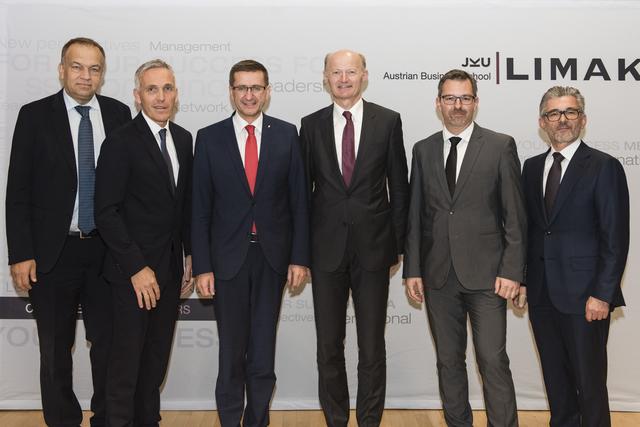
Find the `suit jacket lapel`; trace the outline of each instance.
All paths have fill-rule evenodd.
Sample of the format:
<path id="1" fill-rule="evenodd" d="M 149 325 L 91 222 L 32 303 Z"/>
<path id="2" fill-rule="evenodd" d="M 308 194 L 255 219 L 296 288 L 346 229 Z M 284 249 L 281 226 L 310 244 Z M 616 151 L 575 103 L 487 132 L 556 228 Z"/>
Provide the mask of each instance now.
<path id="1" fill-rule="evenodd" d="M 165 181 L 167 190 L 171 194 L 173 194 L 171 187 L 169 172 L 157 141 L 141 112 L 134 119 L 135 122 L 141 137 L 142 143 L 158 168 L 160 173 Z"/>
<path id="2" fill-rule="evenodd" d="M 251 192 L 248 183 L 244 167 L 240 153 L 232 119 L 230 116 L 224 123 L 224 133 L 222 136 L 223 144 L 226 146 L 230 161 L 234 168 L 238 176 L 239 181 L 241 182 L 247 194 L 251 198 Z"/>
<path id="3" fill-rule="evenodd" d="M 258 162 L 258 167 L 254 192 L 255 195 L 259 190 L 261 181 L 263 180 L 266 173 L 266 170 L 270 163 L 268 159 L 272 150 L 273 138 L 272 122 L 270 117 L 263 114 L 263 120 L 261 132 L 262 132 L 260 146 Z"/>
<path id="4" fill-rule="evenodd" d="M 370 146 L 369 135 L 376 133 L 376 127 L 375 112 L 370 110 L 370 108 L 367 102 L 363 100 L 363 113 L 361 129 L 359 143 L 354 166 L 354 170 L 352 175 L 351 186 L 353 186 L 358 176 L 359 164 L 361 164 L 363 160 L 359 161 L 360 157 L 367 158 L 367 152 Z"/>
<path id="5" fill-rule="evenodd" d="M 443 137 L 442 132 L 439 132 L 437 136 L 437 144 L 432 144 L 432 148 L 435 152 L 432 153 L 432 155 L 435 160 L 434 168 L 437 179 L 441 187 L 442 191 L 446 196 L 449 201 L 452 197 L 450 193 L 446 179 L 446 174 L 445 170 L 443 152 L 444 154 L 444 141 Z"/>
<path id="6" fill-rule="evenodd" d="M 573 188 L 583 175 L 585 167 L 590 157 L 589 147 L 583 142 L 580 146 L 579 146 L 570 162 L 568 167 L 562 178 L 556 199 L 554 203 L 549 223 L 552 223 L 564 203 L 567 199 Z"/>
<path id="7" fill-rule="evenodd" d="M 535 205 L 533 208 L 536 214 L 541 218 L 543 223 L 548 223 L 548 219 L 546 213 L 546 209 L 544 201 L 543 186 L 545 160 L 548 153 L 548 151 L 536 157 L 531 160 L 531 170 L 530 174 L 532 181 L 529 185 L 533 186 L 532 192 L 535 196 Z M 528 188 L 523 190 L 528 191 Z"/>
<path id="8" fill-rule="evenodd" d="M 69 119 L 64 100 L 62 90 L 57 93 L 52 102 L 53 122 L 55 127 L 56 139 L 59 148 L 67 164 L 71 168 L 74 177 L 77 176 L 75 155 L 72 136 L 69 123 Z"/>
<path id="9" fill-rule="evenodd" d="M 347 189 L 342 175 L 338 161 L 334 128 L 333 117 L 333 103 L 331 106 L 327 107 L 322 118 L 322 136 L 321 140 L 324 145 L 324 149 L 326 150 L 327 158 L 331 163 L 330 167 L 332 167 L 335 176 L 339 181 L 345 190 Z"/>
<path id="10" fill-rule="evenodd" d="M 180 190 L 181 192 L 185 182 L 185 175 L 186 171 L 183 165 L 186 165 L 187 156 L 192 155 L 189 153 L 188 144 L 183 144 L 183 141 L 176 138 L 177 132 L 174 131 L 175 127 L 175 123 L 169 122 L 169 126 L 176 151 L 177 156 L 179 165 L 180 165 L 177 180 L 176 191 L 176 195 Z"/>
<path id="11" fill-rule="evenodd" d="M 100 96 L 96 95 L 99 105 L 100 103 L 100 108 L 105 134 L 105 135 L 109 135 L 110 132 L 117 128 L 119 124 L 113 111 L 109 111 L 108 105 L 103 103 Z"/>
<path id="12" fill-rule="evenodd" d="M 473 131 L 467 146 L 461 166 L 456 183 L 453 199 L 455 201 L 461 192 L 470 175 L 479 153 L 484 143 L 482 135 L 482 129 L 476 124 Z"/>

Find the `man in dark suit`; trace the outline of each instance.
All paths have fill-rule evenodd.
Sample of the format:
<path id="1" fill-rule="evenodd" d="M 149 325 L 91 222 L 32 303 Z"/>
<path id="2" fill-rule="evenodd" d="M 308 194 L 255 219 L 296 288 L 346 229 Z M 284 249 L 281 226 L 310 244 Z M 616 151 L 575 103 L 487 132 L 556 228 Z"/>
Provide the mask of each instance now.
<path id="1" fill-rule="evenodd" d="M 607 386 L 607 353 L 606 348 L 610 322 L 609 313 L 616 307 L 625 305 L 620 285 L 626 262 L 629 244 L 629 194 L 624 170 L 616 158 L 590 147 L 580 140 L 580 135 L 587 121 L 582 94 L 576 88 L 555 86 L 548 90 L 541 99 L 539 125 L 548 136 L 551 147 L 545 152 L 526 161 L 522 172 L 529 226 L 526 286 L 529 300 L 529 315 L 540 357 L 551 414 L 551 426 L 610 426 Z"/>
<path id="2" fill-rule="evenodd" d="M 267 426 L 269 422 L 269 406 L 276 380 L 274 371 L 276 332 L 285 282 L 296 289 L 306 276 L 309 263 L 308 210 L 304 172 L 295 125 L 262 114 L 270 94 L 268 74 L 264 65 L 252 60 L 243 60 L 232 66 L 229 77 L 229 93 L 236 112 L 231 117 L 200 130 L 197 136 L 194 164 L 192 240 L 197 288 L 202 296 L 214 296 L 214 306 L 219 338 L 219 369 L 215 393 L 217 408 L 222 426 L 239 426 L 241 419 L 244 426 Z"/>
<path id="3" fill-rule="evenodd" d="M 482 128 L 473 122 L 474 113 L 479 101 L 475 79 L 463 70 L 452 70 L 445 74 L 439 82 L 436 107 L 442 118 L 444 129 L 415 144 L 413 151 L 410 204 L 404 270 L 408 294 L 416 302 L 426 301 L 429 323 L 436 350 L 440 390 L 446 422 L 450 426 L 472 426 L 472 414 L 468 399 L 468 385 L 466 365 L 467 317 L 471 322 L 476 358 L 482 380 L 488 424 L 496 426 L 516 426 L 518 422 L 514 388 L 506 352 L 506 300 L 516 297 L 524 275 L 525 257 L 526 217 L 520 177 L 520 165 L 513 137 Z"/>
<path id="4" fill-rule="evenodd" d="M 384 406 L 386 380 L 385 327 L 390 267 L 398 262 L 404 246 L 408 193 L 407 168 L 400 114 L 361 99 L 368 77 L 364 55 L 343 49 L 325 57 L 324 82 L 334 103 L 302 119 L 301 137 L 311 200 L 312 285 L 317 336 L 317 357 L 319 376 L 319 398 L 328 426 L 346 426 L 349 418 L 349 397 L 345 367 L 344 346 L 347 302 L 351 291 L 357 323 L 359 356 L 356 416 L 360 426 L 379 426 Z"/>
<path id="5" fill-rule="evenodd" d="M 104 426 L 104 391 L 107 361 L 111 336 L 111 309 L 109 288 L 100 277 L 105 247 L 95 228 L 93 213 L 95 161 L 105 135 L 131 118 L 130 108 L 118 101 L 96 94 L 103 81 L 105 65 L 104 49 L 96 42 L 87 38 L 74 38 L 64 45 L 58 70 L 63 89 L 55 94 L 23 106 L 19 113 L 13 137 L 6 195 L 6 219 L 9 262 L 12 277 L 18 291 L 28 291 L 37 325 L 40 351 L 40 383 L 45 422 L 50 426 L 80 425 L 83 414 L 72 388 L 72 348 L 74 344 L 78 304 L 81 303 L 87 339 L 91 342 L 90 354 L 94 392 L 91 402 L 92 426 Z"/>
<path id="6" fill-rule="evenodd" d="M 190 234 L 192 157 L 192 138 L 189 132 L 170 121 L 177 104 L 177 91 L 174 74 L 170 66 L 162 60 L 152 60 L 141 65 L 135 73 L 135 101 L 141 111 L 134 119 L 111 134 L 103 144 L 96 172 L 96 224 L 108 248 L 103 273 L 112 290 L 114 310 L 114 328 L 112 348 L 109 360 L 106 396 L 108 425 L 112 427 L 129 426 L 157 426 L 160 419 L 160 388 L 166 373 L 177 315 L 181 287 L 179 283 L 188 284 L 191 275 Z"/>

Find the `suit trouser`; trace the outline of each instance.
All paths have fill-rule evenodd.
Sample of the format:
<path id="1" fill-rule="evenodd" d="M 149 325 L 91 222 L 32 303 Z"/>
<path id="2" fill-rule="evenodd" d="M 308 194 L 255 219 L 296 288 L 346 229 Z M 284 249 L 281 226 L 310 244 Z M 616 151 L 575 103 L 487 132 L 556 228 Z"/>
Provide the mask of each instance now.
<path id="1" fill-rule="evenodd" d="M 222 427 L 239 427 L 241 419 L 244 426 L 267 426 L 269 422 L 269 407 L 276 381 L 275 370 L 275 356 L 276 334 L 284 286 L 287 277 L 273 270 L 266 260 L 259 243 L 251 243 L 246 258 L 238 274 L 231 280 L 215 280 L 214 306 L 219 338 L 219 369 L 216 386 L 216 404 Z"/>
<path id="2" fill-rule="evenodd" d="M 493 289 L 477 291 L 466 290 L 460 283 L 452 266 L 446 284 L 440 289 L 426 288 L 426 299 L 429 324 L 436 348 L 439 385 L 445 418 L 448 426 L 472 426 L 472 413 L 468 398 L 468 382 L 466 364 L 467 330 L 467 316 L 470 321 L 476 358 L 483 385 L 483 392 L 488 423 L 489 426 L 518 426 L 515 392 L 506 351 L 506 300 L 495 294 Z"/>
<path id="3" fill-rule="evenodd" d="M 110 289 L 100 277 L 105 251 L 104 242 L 97 236 L 86 239 L 68 236 L 55 267 L 48 273 L 37 272 L 37 281 L 29 293 L 37 325 L 40 351 L 40 380 L 44 418 L 48 426 L 79 426 L 82 420 L 82 412 L 72 387 L 72 348 L 74 344 L 79 302 L 82 308 L 87 340 L 91 342 L 90 357 L 94 391 L 91 401 L 91 409 L 94 413 L 91 422 L 92 426 L 104 426 L 105 408 L 104 395 L 107 367 L 107 357 L 111 340 L 111 300 Z"/>
<path id="4" fill-rule="evenodd" d="M 384 334 L 385 330 L 389 283 L 389 267 L 376 271 L 367 271 L 362 267 L 350 244 L 343 260 L 337 271 L 327 272 L 312 267 L 312 286 L 317 339 L 317 358 L 319 377 L 319 397 L 328 427 L 345 427 L 348 422 L 350 405 L 344 354 L 344 344 L 346 332 L 346 311 L 350 290 L 352 296 L 356 321 L 358 348 L 358 384 L 356 406 L 356 415 L 359 426 L 379 426 L 384 408 L 386 385 L 386 355 Z"/>
<path id="5" fill-rule="evenodd" d="M 164 380 L 169 360 L 178 310 L 180 291 L 180 277 L 164 281 L 158 278 L 161 296 L 154 309 L 138 308 L 137 298 L 131 282 L 111 282 L 114 309 L 113 340 L 109 358 L 106 397 L 107 427 L 158 426 L 160 419 L 160 388 Z"/>
<path id="6" fill-rule="evenodd" d="M 551 303 L 546 286 L 541 291 L 541 301 L 534 306 L 529 305 L 529 315 L 542 366 L 544 380 L 551 413 L 551 426 L 574 427 L 607 427 L 611 425 L 607 389 L 607 345 L 610 321 L 609 317 L 604 320 L 587 322 L 584 314 L 568 314 L 559 312 Z"/>

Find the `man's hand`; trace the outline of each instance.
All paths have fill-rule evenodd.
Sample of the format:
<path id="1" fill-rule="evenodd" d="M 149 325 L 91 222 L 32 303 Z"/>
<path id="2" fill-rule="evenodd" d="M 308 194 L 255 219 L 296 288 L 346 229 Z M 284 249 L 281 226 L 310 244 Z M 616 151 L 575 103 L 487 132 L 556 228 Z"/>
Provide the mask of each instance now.
<path id="1" fill-rule="evenodd" d="M 203 273 L 196 276 L 195 279 L 197 291 L 201 297 L 211 297 L 215 295 L 215 281 L 213 271 L 208 273 Z"/>
<path id="2" fill-rule="evenodd" d="M 14 283 L 18 291 L 27 291 L 32 288 L 31 283 L 37 282 L 36 269 L 36 264 L 35 259 L 30 259 L 10 265 L 10 272 Z"/>
<path id="3" fill-rule="evenodd" d="M 289 287 L 290 291 L 294 291 L 302 284 L 309 273 L 309 269 L 303 266 L 290 264 L 288 268 L 287 281 L 285 286 Z"/>
<path id="4" fill-rule="evenodd" d="M 500 277 L 497 277 L 495 281 L 495 289 L 494 293 L 497 294 L 503 298 L 509 300 L 509 299 L 513 300 L 519 293 L 520 283 L 512 280 Z"/>
<path id="5" fill-rule="evenodd" d="M 522 309 L 526 308 L 527 302 L 527 290 L 526 286 L 522 285 L 519 288 L 518 294 L 512 299 L 512 301 L 515 307 Z"/>
<path id="6" fill-rule="evenodd" d="M 192 258 L 190 254 L 184 258 L 184 272 L 182 280 L 181 287 L 180 298 L 188 298 L 193 292 L 193 288 L 194 280 L 192 276 Z"/>
<path id="7" fill-rule="evenodd" d="M 131 281 L 138 301 L 139 308 L 145 308 L 149 310 L 156 307 L 156 302 L 160 297 L 160 290 L 153 270 L 147 266 L 131 277 Z"/>
<path id="8" fill-rule="evenodd" d="M 418 303 L 422 303 L 424 300 L 424 286 L 422 280 L 422 278 L 418 277 L 409 277 L 411 278 L 406 278 L 405 283 L 407 293 L 412 300 Z"/>
<path id="9" fill-rule="evenodd" d="M 603 320 L 607 318 L 609 314 L 610 309 L 610 305 L 606 302 L 598 299 L 594 297 L 589 297 L 586 303 L 585 313 L 585 317 L 588 322 L 595 320 Z"/>
<path id="10" fill-rule="evenodd" d="M 397 260 L 397 262 L 390 267 L 389 275 L 390 279 L 392 277 L 399 271 L 401 264 L 403 260 L 403 255 L 401 254 L 399 254 Z"/>

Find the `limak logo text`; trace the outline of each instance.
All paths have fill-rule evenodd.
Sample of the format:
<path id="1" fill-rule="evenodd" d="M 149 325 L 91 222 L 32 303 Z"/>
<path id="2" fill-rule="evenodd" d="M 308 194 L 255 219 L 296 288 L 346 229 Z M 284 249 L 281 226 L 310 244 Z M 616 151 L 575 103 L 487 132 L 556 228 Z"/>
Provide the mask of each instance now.
<path id="1" fill-rule="evenodd" d="M 550 57 L 546 58 L 538 57 L 525 59 L 506 56 L 502 62 L 500 52 L 496 52 L 494 57 L 465 57 L 461 64 L 462 68 L 468 68 L 470 72 L 475 71 L 479 68 L 491 68 L 493 63 L 496 84 L 500 84 L 501 80 L 555 80 L 566 79 L 574 81 L 586 81 L 598 79 L 604 81 L 622 81 L 631 80 L 640 81 L 640 58 L 620 58 L 608 60 L 601 58 L 570 58 Z"/>

